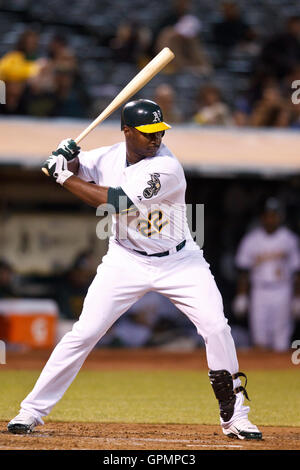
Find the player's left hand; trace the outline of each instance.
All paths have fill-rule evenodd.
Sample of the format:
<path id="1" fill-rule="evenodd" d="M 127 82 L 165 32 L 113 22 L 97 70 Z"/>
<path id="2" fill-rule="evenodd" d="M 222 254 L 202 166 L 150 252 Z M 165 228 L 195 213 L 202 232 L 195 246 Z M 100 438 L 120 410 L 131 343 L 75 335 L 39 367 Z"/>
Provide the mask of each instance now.
<path id="1" fill-rule="evenodd" d="M 56 181 L 58 183 L 62 185 L 69 177 L 75 175 L 70 171 L 68 169 L 68 162 L 66 158 L 62 155 L 61 154 L 55 155 L 52 154 L 46 161 L 42 166 L 42 167 L 47 169 L 49 176 L 52 176 Z"/>
<path id="2" fill-rule="evenodd" d="M 81 149 L 72 138 L 68 138 L 61 141 L 56 150 L 52 152 L 52 155 L 59 156 L 57 155 L 62 155 L 66 158 L 67 162 L 72 160 L 79 155 Z"/>

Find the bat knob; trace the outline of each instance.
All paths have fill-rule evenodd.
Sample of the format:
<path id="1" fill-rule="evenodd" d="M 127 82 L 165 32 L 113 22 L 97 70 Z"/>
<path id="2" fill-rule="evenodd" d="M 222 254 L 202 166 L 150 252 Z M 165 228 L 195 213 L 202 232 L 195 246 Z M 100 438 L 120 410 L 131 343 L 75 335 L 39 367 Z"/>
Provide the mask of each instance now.
<path id="1" fill-rule="evenodd" d="M 47 169 L 43 167 L 42 170 L 42 171 L 45 175 L 49 176 L 49 173 Z"/>

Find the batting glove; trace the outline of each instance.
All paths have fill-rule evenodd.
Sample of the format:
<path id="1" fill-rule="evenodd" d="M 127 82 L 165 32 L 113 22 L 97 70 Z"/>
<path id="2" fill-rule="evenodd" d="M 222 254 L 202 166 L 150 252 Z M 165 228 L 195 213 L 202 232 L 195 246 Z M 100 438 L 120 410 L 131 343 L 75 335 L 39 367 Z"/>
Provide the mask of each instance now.
<path id="1" fill-rule="evenodd" d="M 63 185 L 66 180 L 70 177 L 74 175 L 72 172 L 68 170 L 68 162 L 66 158 L 62 155 L 61 154 L 57 155 L 52 154 L 46 161 L 43 165 L 44 166 L 42 167 L 47 169 L 50 176 L 51 176 L 55 179 L 57 183 Z"/>
<path id="2" fill-rule="evenodd" d="M 67 161 L 71 161 L 72 160 L 79 155 L 81 149 L 76 143 L 73 139 L 67 138 L 69 139 L 64 139 L 58 146 L 56 150 L 51 153 L 56 156 L 61 155 L 65 157 Z"/>

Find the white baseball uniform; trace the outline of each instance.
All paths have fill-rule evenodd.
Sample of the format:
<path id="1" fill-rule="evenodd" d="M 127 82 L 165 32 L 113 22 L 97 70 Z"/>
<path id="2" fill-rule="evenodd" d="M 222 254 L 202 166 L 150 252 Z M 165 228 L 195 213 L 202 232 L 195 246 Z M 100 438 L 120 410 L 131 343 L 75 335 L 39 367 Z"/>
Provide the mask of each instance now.
<path id="1" fill-rule="evenodd" d="M 79 154 L 80 166 L 78 176 L 86 181 L 93 181 L 100 186 L 121 187 L 137 208 L 126 210 L 114 216 L 113 232 L 111 236 L 108 250 L 87 293 L 80 318 L 55 348 L 32 391 L 21 404 L 22 409 L 29 411 L 40 423 L 62 396 L 77 374 L 90 351 L 117 319 L 148 291 L 156 291 L 169 298 L 194 324 L 198 332 L 205 339 L 208 367 L 212 370 L 224 369 L 233 374 L 239 371 L 235 348 L 223 309 L 222 298 L 202 252 L 191 237 L 186 218 L 185 195 L 186 183 L 183 168 L 168 148 L 162 144 L 154 157 L 144 159 L 133 165 L 127 166 L 125 142 L 110 146 Z M 237 395 L 233 420 L 248 413 L 249 407 L 243 406 L 244 397 L 240 391 Z M 159 257 L 142 254 L 137 251 L 151 254 L 169 251 L 168 255 Z M 240 386 L 240 379 L 234 379 L 234 387 Z"/>
<path id="2" fill-rule="evenodd" d="M 287 228 L 282 226 L 269 235 L 262 227 L 254 229 L 243 238 L 238 249 L 236 257 L 236 264 L 238 268 L 249 270 L 251 287 L 249 315 L 250 325 L 253 340 L 256 345 L 272 348 L 279 351 L 286 350 L 290 347 L 290 340 L 292 331 L 291 303 L 293 288 L 293 274 L 300 269 L 300 256 L 297 236 Z"/>

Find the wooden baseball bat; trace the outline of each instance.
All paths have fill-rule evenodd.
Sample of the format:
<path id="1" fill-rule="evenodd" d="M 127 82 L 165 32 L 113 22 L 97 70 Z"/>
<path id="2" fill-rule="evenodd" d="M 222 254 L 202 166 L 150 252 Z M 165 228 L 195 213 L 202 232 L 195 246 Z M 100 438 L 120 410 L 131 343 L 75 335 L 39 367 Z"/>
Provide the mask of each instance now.
<path id="1" fill-rule="evenodd" d="M 120 92 L 106 108 L 101 113 L 78 137 L 74 139 L 77 144 L 87 136 L 96 126 L 107 118 L 117 109 L 144 86 L 157 74 L 175 57 L 174 53 L 166 46 L 162 51 L 153 58 Z M 43 167 L 42 171 L 49 176 L 47 169 Z"/>

